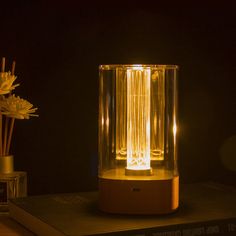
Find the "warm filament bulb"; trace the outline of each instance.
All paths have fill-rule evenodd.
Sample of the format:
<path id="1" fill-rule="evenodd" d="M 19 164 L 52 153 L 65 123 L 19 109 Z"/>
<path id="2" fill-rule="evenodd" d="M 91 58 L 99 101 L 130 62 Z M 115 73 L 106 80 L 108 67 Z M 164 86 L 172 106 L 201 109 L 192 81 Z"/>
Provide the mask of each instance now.
<path id="1" fill-rule="evenodd" d="M 131 69 L 127 70 L 127 169 L 136 170 L 146 170 L 150 169 L 150 76 L 150 69 L 138 66 Z"/>
<path id="2" fill-rule="evenodd" d="M 173 125 L 173 130 L 174 138 L 176 136 L 177 130 L 177 126 L 175 122 Z"/>

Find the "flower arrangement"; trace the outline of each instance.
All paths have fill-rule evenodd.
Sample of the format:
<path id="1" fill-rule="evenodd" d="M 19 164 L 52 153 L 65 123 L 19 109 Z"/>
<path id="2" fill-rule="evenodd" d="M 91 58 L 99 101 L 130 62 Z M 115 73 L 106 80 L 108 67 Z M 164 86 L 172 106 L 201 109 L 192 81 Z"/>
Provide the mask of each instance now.
<path id="1" fill-rule="evenodd" d="M 39 116 L 34 114 L 37 108 L 33 108 L 33 105 L 29 102 L 11 93 L 20 84 L 14 84 L 16 77 L 14 73 L 15 71 L 15 67 L 16 63 L 13 60 L 11 71 L 5 72 L 5 58 L 2 58 L 2 62 L 0 76 L 0 156 L 5 156 L 9 155 L 10 148 L 13 130 L 15 119 L 28 119 L 32 116 Z"/>

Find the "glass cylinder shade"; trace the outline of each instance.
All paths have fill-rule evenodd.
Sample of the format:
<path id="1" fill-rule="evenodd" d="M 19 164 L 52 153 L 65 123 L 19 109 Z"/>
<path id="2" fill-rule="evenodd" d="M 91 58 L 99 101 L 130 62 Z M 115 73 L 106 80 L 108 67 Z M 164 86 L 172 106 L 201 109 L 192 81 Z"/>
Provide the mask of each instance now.
<path id="1" fill-rule="evenodd" d="M 110 181 L 113 186 L 117 183 L 120 186 L 127 181 L 131 184 L 130 191 L 145 191 L 146 185 L 151 184 L 155 189 L 155 185 L 161 185 L 168 180 L 170 181 L 170 191 L 173 191 L 173 181 L 178 179 L 177 154 L 177 142 L 176 138 L 177 130 L 177 73 L 178 67 L 174 65 L 100 65 L 99 70 L 100 81 L 99 88 L 99 173 L 101 198 L 104 198 L 104 191 L 108 191 L 112 192 L 110 188 L 106 189 L 106 183 Z M 117 210 L 108 209 L 107 211 L 123 213 L 127 209 Z M 144 188 L 134 187 L 144 183 Z M 140 213 L 133 211 L 127 210 L 127 213 Z M 106 211 L 106 206 L 100 207 Z M 121 187 L 120 191 L 124 192 Z"/>

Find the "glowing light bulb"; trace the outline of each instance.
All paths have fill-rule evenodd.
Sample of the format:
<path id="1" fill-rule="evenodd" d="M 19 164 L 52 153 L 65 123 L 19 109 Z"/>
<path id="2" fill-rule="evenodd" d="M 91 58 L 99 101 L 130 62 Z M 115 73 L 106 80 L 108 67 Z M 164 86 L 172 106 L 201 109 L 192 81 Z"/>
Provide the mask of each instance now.
<path id="1" fill-rule="evenodd" d="M 174 138 L 176 136 L 177 132 L 177 126 L 175 122 L 174 122 L 173 126 L 173 130 Z"/>
<path id="2" fill-rule="evenodd" d="M 150 169 L 150 77 L 150 69 L 139 66 L 127 70 L 127 169 L 134 170 L 146 170 Z"/>

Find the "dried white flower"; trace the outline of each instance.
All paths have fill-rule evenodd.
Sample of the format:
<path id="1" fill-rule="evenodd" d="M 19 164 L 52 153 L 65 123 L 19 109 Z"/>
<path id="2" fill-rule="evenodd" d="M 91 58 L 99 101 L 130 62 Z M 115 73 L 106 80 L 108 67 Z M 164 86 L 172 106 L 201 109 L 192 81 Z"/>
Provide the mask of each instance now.
<path id="1" fill-rule="evenodd" d="M 38 108 L 33 108 L 33 104 L 32 104 L 26 100 L 23 99 L 18 96 L 16 98 L 14 94 L 6 98 L 4 96 L 2 100 L 0 100 L 0 106 L 2 113 L 3 114 L 9 117 L 15 118 L 18 119 L 29 119 L 31 115 L 32 116 L 39 116 L 31 113 L 34 113 L 37 109 Z"/>
<path id="2" fill-rule="evenodd" d="M 13 85 L 14 81 L 16 80 L 16 76 L 15 75 L 11 75 L 11 72 L 0 72 L 0 95 L 8 94 L 9 93 L 14 89 L 15 89 L 15 87 L 19 86 L 19 84 Z"/>

